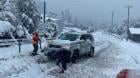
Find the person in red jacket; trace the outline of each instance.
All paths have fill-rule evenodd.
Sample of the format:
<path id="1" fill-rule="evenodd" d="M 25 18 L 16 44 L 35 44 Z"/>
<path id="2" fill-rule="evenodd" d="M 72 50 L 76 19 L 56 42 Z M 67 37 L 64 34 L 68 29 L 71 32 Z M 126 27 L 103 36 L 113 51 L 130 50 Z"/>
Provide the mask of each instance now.
<path id="1" fill-rule="evenodd" d="M 36 32 L 33 33 L 32 42 L 34 49 L 32 54 L 33 56 L 37 55 L 38 48 L 38 44 L 39 40 L 38 33 Z"/>

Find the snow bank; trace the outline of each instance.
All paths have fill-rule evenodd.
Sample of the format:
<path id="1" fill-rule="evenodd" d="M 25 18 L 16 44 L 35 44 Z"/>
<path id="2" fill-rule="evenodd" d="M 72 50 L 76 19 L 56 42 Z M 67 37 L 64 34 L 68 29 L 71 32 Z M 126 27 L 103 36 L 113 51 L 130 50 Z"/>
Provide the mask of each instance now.
<path id="1" fill-rule="evenodd" d="M 0 32 L 6 32 L 12 30 L 10 29 L 14 29 L 14 25 L 13 27 L 10 22 L 4 21 L 0 21 Z"/>

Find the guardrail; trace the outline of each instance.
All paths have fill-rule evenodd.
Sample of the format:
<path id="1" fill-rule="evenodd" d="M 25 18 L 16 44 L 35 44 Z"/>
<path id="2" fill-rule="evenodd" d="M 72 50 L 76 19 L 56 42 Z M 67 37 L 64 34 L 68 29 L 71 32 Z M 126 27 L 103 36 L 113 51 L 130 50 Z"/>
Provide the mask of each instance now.
<path id="1" fill-rule="evenodd" d="M 122 40 L 123 38 L 120 36 L 114 34 L 110 34 L 113 36 L 117 38 Z"/>
<path id="2" fill-rule="evenodd" d="M 18 44 L 17 40 L 18 42 L 18 40 L 22 40 L 21 44 L 26 44 L 31 43 L 31 40 L 25 39 L 0 39 L 0 47 L 8 47 L 15 44 Z"/>

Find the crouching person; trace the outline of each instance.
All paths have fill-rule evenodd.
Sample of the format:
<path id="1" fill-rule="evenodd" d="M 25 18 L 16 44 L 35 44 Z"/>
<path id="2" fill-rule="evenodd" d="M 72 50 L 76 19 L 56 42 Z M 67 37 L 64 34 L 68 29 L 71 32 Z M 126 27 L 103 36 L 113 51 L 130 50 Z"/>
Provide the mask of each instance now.
<path id="1" fill-rule="evenodd" d="M 67 68 L 67 63 L 71 62 L 70 61 L 70 52 L 64 49 L 62 49 L 58 52 L 57 52 L 56 56 L 57 54 L 56 58 L 57 56 L 57 64 L 60 68 L 61 69 L 60 73 L 64 73 L 64 72 Z"/>

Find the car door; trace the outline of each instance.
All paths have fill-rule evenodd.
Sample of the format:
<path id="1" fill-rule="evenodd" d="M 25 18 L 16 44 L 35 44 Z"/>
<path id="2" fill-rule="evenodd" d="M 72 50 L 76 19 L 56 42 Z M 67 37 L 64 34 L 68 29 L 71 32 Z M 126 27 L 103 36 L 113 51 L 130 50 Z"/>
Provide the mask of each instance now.
<path id="1" fill-rule="evenodd" d="M 81 35 L 80 40 L 81 40 L 80 45 L 80 54 L 83 54 L 81 55 L 85 54 L 86 50 L 86 44 L 87 46 L 86 39 L 85 35 Z"/>
<path id="2" fill-rule="evenodd" d="M 86 34 L 85 36 L 86 38 L 85 47 L 86 51 L 84 52 L 89 52 L 91 48 L 92 44 L 91 38 L 90 34 Z"/>

